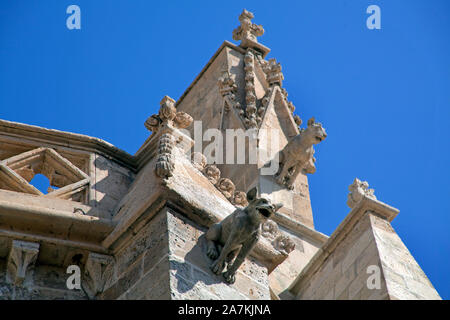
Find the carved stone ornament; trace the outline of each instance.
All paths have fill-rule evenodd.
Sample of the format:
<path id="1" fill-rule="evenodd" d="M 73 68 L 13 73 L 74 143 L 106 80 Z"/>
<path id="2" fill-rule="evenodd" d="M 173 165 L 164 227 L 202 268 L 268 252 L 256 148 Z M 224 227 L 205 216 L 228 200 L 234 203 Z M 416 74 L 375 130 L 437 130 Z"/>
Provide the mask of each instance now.
<path id="1" fill-rule="evenodd" d="M 360 201 L 364 198 L 364 196 L 375 200 L 377 198 L 374 194 L 374 189 L 368 189 L 369 185 L 367 181 L 361 181 L 357 178 L 355 178 L 354 182 L 349 186 L 349 190 L 350 192 L 348 195 L 347 201 L 347 205 L 351 208 L 352 208 Z"/>
<path id="2" fill-rule="evenodd" d="M 244 207 L 248 205 L 247 196 L 246 198 L 246 193 L 242 191 L 235 191 L 235 193 L 232 202 L 234 205 Z"/>
<path id="3" fill-rule="evenodd" d="M 291 238 L 285 235 L 280 235 L 275 239 L 274 243 L 274 247 L 279 251 L 285 254 L 289 254 L 291 252 L 295 249 L 295 244 Z"/>
<path id="4" fill-rule="evenodd" d="M 159 141 L 158 153 L 156 162 L 155 171 L 156 175 L 162 178 L 167 178 L 171 176 L 174 169 L 174 164 L 172 158 L 172 150 L 174 146 L 174 137 L 169 133 L 164 133 L 161 137 Z"/>
<path id="5" fill-rule="evenodd" d="M 239 109 L 241 108 L 240 103 L 236 101 L 236 97 L 235 94 L 237 90 L 237 86 L 234 80 L 231 76 L 228 70 L 224 70 L 221 77 L 219 77 L 218 81 L 219 91 L 223 98 L 224 98 L 225 102 L 224 108 L 226 112 L 230 111 L 232 107 Z"/>
<path id="6" fill-rule="evenodd" d="M 195 152 L 191 154 L 191 159 L 193 166 L 197 169 L 202 172 L 205 168 L 207 163 L 207 159 L 206 158 L 202 153 L 198 152 Z"/>
<path id="7" fill-rule="evenodd" d="M 34 266 L 38 256 L 39 250 L 39 243 L 28 242 L 26 241 L 13 240 L 7 263 L 7 282 L 8 282 L 20 287 L 26 278 L 27 274 Z"/>
<path id="8" fill-rule="evenodd" d="M 216 185 L 220 178 L 220 170 L 214 165 L 207 165 L 203 171 L 204 174 L 213 185 Z"/>
<path id="9" fill-rule="evenodd" d="M 257 117 L 256 95 L 254 81 L 255 77 L 254 70 L 254 55 L 251 50 L 247 50 L 244 58 L 245 82 L 245 102 L 246 100 L 245 115 L 244 122 L 248 127 L 253 128 L 257 127 L 258 124 Z"/>
<path id="10" fill-rule="evenodd" d="M 316 123 L 313 117 L 307 123 L 307 128 L 303 130 L 296 136 L 292 138 L 284 148 L 280 151 L 280 163 L 279 170 L 276 176 L 278 184 L 284 185 L 289 189 L 293 189 L 294 183 L 297 177 L 300 172 L 309 173 L 314 173 L 316 169 L 315 166 L 314 150 L 313 145 L 322 142 L 327 136 L 326 132 L 321 123 Z"/>
<path id="11" fill-rule="evenodd" d="M 168 123 L 174 127 L 178 129 L 182 129 L 186 128 L 190 126 L 193 120 L 191 116 L 184 112 L 177 112 L 175 106 L 175 100 L 166 95 L 160 102 L 160 108 L 158 114 L 150 116 L 144 123 L 145 127 L 150 131 L 157 132 L 162 125 Z"/>
<path id="12" fill-rule="evenodd" d="M 222 178 L 218 181 L 217 186 L 217 187 L 227 199 L 231 199 L 234 196 L 235 188 L 234 184 L 230 179 L 226 178 Z"/>
<path id="13" fill-rule="evenodd" d="M 219 275 L 227 268 L 223 275 L 227 283 L 235 283 L 235 273 L 256 244 L 260 237 L 261 231 L 261 224 L 271 217 L 282 205 L 280 204 L 272 204 L 270 200 L 262 197 L 257 197 L 258 191 L 256 187 L 247 192 L 248 205 L 244 208 L 237 208 L 233 213 L 229 215 L 222 221 L 211 226 L 206 234 L 207 244 L 207 256 L 213 261 L 210 267 L 213 273 Z"/>
<path id="14" fill-rule="evenodd" d="M 282 69 L 281 64 L 276 62 L 276 58 L 272 58 L 267 62 L 262 65 L 264 73 L 266 74 L 266 77 L 267 81 L 271 86 L 276 84 L 280 86 L 281 87 L 284 77 L 281 71 Z"/>
<path id="15" fill-rule="evenodd" d="M 89 255 L 85 265 L 85 272 L 84 270 L 85 279 L 83 287 L 87 293 L 90 298 L 92 299 L 104 290 L 106 283 L 112 276 L 113 272 L 113 264 L 114 260 L 111 256 L 94 253 L 89 253 Z"/>
<path id="16" fill-rule="evenodd" d="M 280 234 L 279 229 L 277 223 L 272 220 L 267 220 L 266 222 L 262 224 L 261 228 L 263 237 L 264 237 L 270 240 L 273 240 Z"/>
<path id="17" fill-rule="evenodd" d="M 233 40 L 242 41 L 248 41 L 257 42 L 257 37 L 264 35 L 264 30 L 262 26 L 254 24 L 250 21 L 254 18 L 254 14 L 244 9 L 240 16 L 239 15 L 240 26 L 236 28 L 233 32 Z"/>

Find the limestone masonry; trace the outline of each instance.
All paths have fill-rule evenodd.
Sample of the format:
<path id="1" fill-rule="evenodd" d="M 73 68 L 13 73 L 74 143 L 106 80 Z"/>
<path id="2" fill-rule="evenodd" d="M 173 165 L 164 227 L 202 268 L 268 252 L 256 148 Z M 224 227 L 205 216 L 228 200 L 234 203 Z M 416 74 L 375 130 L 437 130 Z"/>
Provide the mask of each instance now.
<path id="1" fill-rule="evenodd" d="M 327 143 L 326 125 L 310 118 L 303 129 L 300 117 L 293 114 L 295 108 L 282 85 L 281 65 L 274 59 L 265 60 L 270 49 L 257 41 L 265 30 L 252 22 L 253 14 L 244 10 L 239 18 L 240 24 L 232 33 L 240 45 L 224 42 L 177 102 L 166 95 L 161 101 L 159 112 L 145 120 L 145 126 L 152 133 L 133 156 L 97 138 L 0 120 L 0 299 L 361 299 L 440 299 L 439 295 L 392 227 L 391 222 L 400 211 L 378 200 L 367 182 L 354 179 L 347 201 L 351 211 L 329 238 L 315 229 L 309 194 L 308 175 L 320 169 L 320 158 L 316 161 L 313 150 Z M 267 144 L 267 159 L 252 162 L 247 152 L 243 164 L 213 161 L 207 152 L 210 142 L 196 140 L 194 126 L 200 120 L 204 130 L 213 128 L 227 138 L 215 151 L 215 156 L 223 150 L 223 158 L 237 151 L 226 147 L 231 138 L 224 133 L 230 129 L 254 133 L 260 151 Z M 37 173 L 49 178 L 51 186 L 45 194 L 29 183 Z M 264 174 L 269 162 L 280 167 L 272 174 Z M 242 143 L 248 149 L 252 143 L 244 139 Z"/>

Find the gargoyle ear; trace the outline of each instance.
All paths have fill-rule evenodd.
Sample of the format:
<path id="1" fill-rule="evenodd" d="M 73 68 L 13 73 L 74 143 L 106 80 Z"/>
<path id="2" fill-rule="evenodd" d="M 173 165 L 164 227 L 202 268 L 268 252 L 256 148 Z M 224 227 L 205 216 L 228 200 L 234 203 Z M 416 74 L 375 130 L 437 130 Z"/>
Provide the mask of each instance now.
<path id="1" fill-rule="evenodd" d="M 281 203 L 276 203 L 274 206 L 274 211 L 277 212 L 282 206 L 283 208 L 283 204 Z"/>
<path id="2" fill-rule="evenodd" d="M 307 125 L 308 127 L 315 123 L 315 118 L 313 117 L 309 119 L 307 123 Z"/>
<path id="3" fill-rule="evenodd" d="M 258 191 L 256 186 L 254 187 L 250 190 L 248 191 L 247 196 L 247 200 L 250 201 L 254 200 L 256 198 L 257 194 Z"/>

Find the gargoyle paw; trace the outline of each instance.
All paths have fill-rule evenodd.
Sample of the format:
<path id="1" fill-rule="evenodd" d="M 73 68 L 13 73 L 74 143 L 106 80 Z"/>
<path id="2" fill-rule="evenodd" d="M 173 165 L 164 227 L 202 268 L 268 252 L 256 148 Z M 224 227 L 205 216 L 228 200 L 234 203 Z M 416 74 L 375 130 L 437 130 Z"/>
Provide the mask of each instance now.
<path id="1" fill-rule="evenodd" d="M 219 261 L 219 259 L 213 262 L 211 266 L 211 271 L 217 275 L 221 274 L 223 271 L 225 267 L 225 266 L 224 262 Z"/>
<path id="2" fill-rule="evenodd" d="M 227 283 L 232 284 L 235 282 L 235 273 L 231 273 L 227 271 L 228 272 L 223 273 L 224 278 Z"/>
<path id="3" fill-rule="evenodd" d="M 207 251 L 207 255 L 210 259 L 214 260 L 218 258 L 218 252 L 216 248 L 213 247 L 209 247 Z"/>

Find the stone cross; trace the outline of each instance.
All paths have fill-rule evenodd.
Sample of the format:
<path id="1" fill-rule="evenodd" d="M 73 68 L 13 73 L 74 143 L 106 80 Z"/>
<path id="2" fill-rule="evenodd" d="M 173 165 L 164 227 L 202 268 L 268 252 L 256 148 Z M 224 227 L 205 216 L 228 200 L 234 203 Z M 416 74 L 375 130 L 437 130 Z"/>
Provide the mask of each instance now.
<path id="1" fill-rule="evenodd" d="M 250 20 L 254 18 L 254 14 L 244 9 L 239 18 L 241 25 L 233 31 L 233 39 L 242 41 L 249 40 L 253 42 L 257 42 L 257 37 L 264 35 L 264 28 L 260 25 L 253 24 Z"/>

